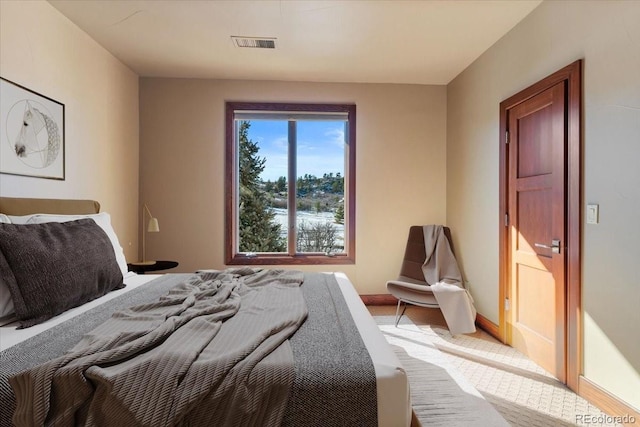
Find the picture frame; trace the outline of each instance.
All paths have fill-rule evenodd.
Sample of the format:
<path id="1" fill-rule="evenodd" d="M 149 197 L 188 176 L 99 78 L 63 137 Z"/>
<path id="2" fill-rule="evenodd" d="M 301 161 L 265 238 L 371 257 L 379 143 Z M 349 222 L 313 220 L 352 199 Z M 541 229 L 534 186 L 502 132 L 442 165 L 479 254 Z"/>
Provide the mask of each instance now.
<path id="1" fill-rule="evenodd" d="M 0 77 L 0 174 L 5 174 L 26 176 L 59 180 L 65 180 L 65 105 L 53 99 L 4 78 Z"/>

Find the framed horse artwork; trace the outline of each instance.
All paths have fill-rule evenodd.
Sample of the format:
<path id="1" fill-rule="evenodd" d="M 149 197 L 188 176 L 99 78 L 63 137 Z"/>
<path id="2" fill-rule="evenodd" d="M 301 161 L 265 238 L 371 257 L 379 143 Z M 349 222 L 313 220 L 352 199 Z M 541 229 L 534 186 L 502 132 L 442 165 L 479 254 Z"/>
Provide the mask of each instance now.
<path id="1" fill-rule="evenodd" d="M 0 173 L 61 180 L 65 180 L 65 146 L 64 142 L 65 132 L 64 126 L 65 114 L 65 108 L 64 104 L 0 77 Z"/>

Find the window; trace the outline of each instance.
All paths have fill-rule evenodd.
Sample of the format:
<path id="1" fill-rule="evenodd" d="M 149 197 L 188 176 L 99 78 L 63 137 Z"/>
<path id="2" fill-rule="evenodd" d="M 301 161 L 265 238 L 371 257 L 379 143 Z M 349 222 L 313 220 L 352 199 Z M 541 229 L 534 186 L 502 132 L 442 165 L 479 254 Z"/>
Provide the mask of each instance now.
<path id="1" fill-rule="evenodd" d="M 225 264 L 351 264 L 355 262 L 355 145 L 356 105 L 328 104 L 297 104 L 228 102 L 226 106 L 225 241 Z"/>

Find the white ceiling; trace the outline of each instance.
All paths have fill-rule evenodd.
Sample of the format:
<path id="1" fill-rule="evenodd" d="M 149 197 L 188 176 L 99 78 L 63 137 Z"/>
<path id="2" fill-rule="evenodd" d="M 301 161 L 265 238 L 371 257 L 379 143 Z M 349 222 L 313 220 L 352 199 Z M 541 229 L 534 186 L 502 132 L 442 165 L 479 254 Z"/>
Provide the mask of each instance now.
<path id="1" fill-rule="evenodd" d="M 156 0 L 48 0 L 51 4 L 140 76 L 303 81 L 437 84 L 447 84 L 487 49 L 541 3 L 541 0 L 442 0 L 438 1 L 370 0 L 281 0 L 224 1 Z M 276 37 L 277 49 L 236 48 L 230 36 Z"/>

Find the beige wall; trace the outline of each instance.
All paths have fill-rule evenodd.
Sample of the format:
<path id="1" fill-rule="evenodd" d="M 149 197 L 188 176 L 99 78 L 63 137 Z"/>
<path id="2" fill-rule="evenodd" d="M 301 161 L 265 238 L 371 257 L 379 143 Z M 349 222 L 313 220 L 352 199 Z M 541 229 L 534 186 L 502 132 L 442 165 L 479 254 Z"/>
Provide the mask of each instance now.
<path id="1" fill-rule="evenodd" d="M 223 268 L 224 194 L 224 101 L 258 101 L 356 103 L 357 109 L 356 264 L 347 266 L 323 266 L 305 269 L 319 271 L 338 270 L 347 273 L 359 292 L 365 294 L 386 293 L 385 281 L 398 275 L 409 225 L 444 222 L 446 214 L 445 140 L 446 124 L 446 90 L 444 86 L 304 83 L 142 78 L 140 83 L 141 151 L 140 201 L 148 203 L 153 215 L 159 218 L 161 232 L 147 235 L 148 257 L 155 259 L 174 259 L 180 261 L 179 271 L 192 271 L 199 268 Z"/>
<path id="2" fill-rule="evenodd" d="M 138 215 L 138 77 L 48 3 L 43 1 L 0 1 L 0 75 L 5 78 L 65 104 L 65 135 L 66 179 L 62 181 L 5 175 L 0 175 L 0 192 L 2 196 L 56 198 L 88 198 L 100 201 L 103 210 L 112 214 L 112 222 L 128 259 L 136 258 Z"/>
<path id="3" fill-rule="evenodd" d="M 636 222 L 640 212 L 640 27 L 640 1 L 605 1 L 571 2 L 546 1 L 448 85 L 447 134 L 447 222 L 456 232 L 456 245 L 479 312 L 494 322 L 498 323 L 498 114 L 500 101 L 514 94 L 577 59 L 584 58 L 583 173 L 583 202 L 600 204 L 600 224 L 583 226 L 582 241 L 583 264 L 582 301 L 584 312 L 584 376 L 635 407 L 640 409 L 640 278 L 637 267 L 640 256 L 640 228 Z"/>

